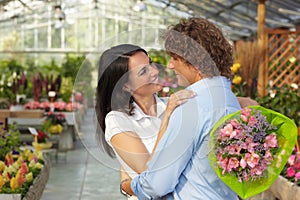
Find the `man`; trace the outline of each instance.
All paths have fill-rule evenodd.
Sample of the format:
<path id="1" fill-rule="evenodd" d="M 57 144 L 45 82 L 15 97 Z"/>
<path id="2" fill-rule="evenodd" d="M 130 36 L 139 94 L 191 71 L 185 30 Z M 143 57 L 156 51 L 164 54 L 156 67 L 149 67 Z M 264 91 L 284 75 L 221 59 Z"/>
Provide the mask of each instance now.
<path id="1" fill-rule="evenodd" d="M 171 116 L 167 130 L 162 137 L 152 158 L 147 165 L 147 170 L 131 181 L 133 182 L 128 181 L 121 184 L 126 191 L 131 192 L 126 189 L 131 183 L 131 189 L 139 199 L 157 199 L 163 197 L 166 199 L 208 199 L 215 200 L 222 199 L 231 200 L 238 199 L 237 195 L 217 177 L 209 163 L 208 157 L 209 149 L 209 135 L 210 131 L 216 122 L 222 117 L 240 109 L 239 103 L 230 88 L 230 67 L 233 63 L 232 56 L 232 48 L 219 29 L 213 24 L 206 19 L 196 18 L 191 18 L 186 20 L 182 20 L 176 25 L 170 28 L 165 34 L 165 46 L 167 51 L 171 56 L 171 60 L 168 67 L 175 71 L 179 84 L 195 92 L 197 96 L 186 103 L 178 107 Z"/>

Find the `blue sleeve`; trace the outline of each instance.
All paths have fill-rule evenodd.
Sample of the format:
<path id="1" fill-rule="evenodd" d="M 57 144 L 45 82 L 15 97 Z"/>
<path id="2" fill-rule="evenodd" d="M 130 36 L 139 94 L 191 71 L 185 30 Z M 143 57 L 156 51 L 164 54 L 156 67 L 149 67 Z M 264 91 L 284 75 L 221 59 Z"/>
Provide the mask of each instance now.
<path id="1" fill-rule="evenodd" d="M 155 199 L 163 196 L 171 192 L 173 192 L 179 180 L 180 176 L 190 161 L 195 150 L 195 145 L 199 140 L 201 136 L 199 134 L 199 129 L 201 121 L 199 118 L 199 114 L 198 107 L 195 100 L 190 100 L 190 101 L 176 109 L 173 113 L 170 119 L 168 128 L 167 129 L 159 144 L 153 157 L 147 164 L 147 171 L 143 172 L 132 181 L 131 187 L 133 191 L 139 199 Z"/>

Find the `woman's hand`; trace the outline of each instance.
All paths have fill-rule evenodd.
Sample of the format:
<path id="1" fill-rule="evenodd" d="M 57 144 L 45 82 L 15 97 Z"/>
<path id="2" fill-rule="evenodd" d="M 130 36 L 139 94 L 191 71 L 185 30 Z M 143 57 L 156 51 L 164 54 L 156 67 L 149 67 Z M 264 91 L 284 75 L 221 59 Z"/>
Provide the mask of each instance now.
<path id="1" fill-rule="evenodd" d="M 183 104 L 188 101 L 188 99 L 192 98 L 197 95 L 196 94 L 196 93 L 190 90 L 180 90 L 170 95 L 170 97 L 169 97 L 166 109 L 166 114 L 171 115 L 175 108 L 180 105 Z"/>

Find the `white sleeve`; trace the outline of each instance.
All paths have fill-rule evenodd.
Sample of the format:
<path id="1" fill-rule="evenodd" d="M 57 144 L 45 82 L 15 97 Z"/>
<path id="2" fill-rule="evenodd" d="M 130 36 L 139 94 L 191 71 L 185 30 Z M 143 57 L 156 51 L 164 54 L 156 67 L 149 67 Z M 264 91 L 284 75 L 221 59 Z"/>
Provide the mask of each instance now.
<path id="1" fill-rule="evenodd" d="M 106 140 L 110 145 L 110 141 L 113 136 L 120 133 L 125 132 L 134 132 L 133 126 L 131 121 L 126 113 L 124 113 L 117 111 L 112 111 L 108 113 L 105 119 L 105 126 L 106 124 L 105 135 Z"/>

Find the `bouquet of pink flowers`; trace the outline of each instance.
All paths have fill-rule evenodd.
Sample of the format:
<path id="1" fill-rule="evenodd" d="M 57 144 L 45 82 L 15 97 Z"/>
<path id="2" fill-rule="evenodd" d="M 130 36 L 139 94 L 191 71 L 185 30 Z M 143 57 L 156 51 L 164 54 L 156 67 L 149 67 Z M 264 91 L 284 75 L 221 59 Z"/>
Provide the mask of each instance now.
<path id="1" fill-rule="evenodd" d="M 297 133 L 297 128 L 293 121 L 279 113 L 264 108 L 260 106 L 252 106 L 243 109 L 235 113 L 226 116 L 217 123 L 211 132 L 211 149 L 209 157 L 211 165 L 221 179 L 234 191 L 242 198 L 248 198 L 266 190 L 276 179 L 282 170 L 286 163 L 288 158 L 291 154 L 296 141 Z"/>

